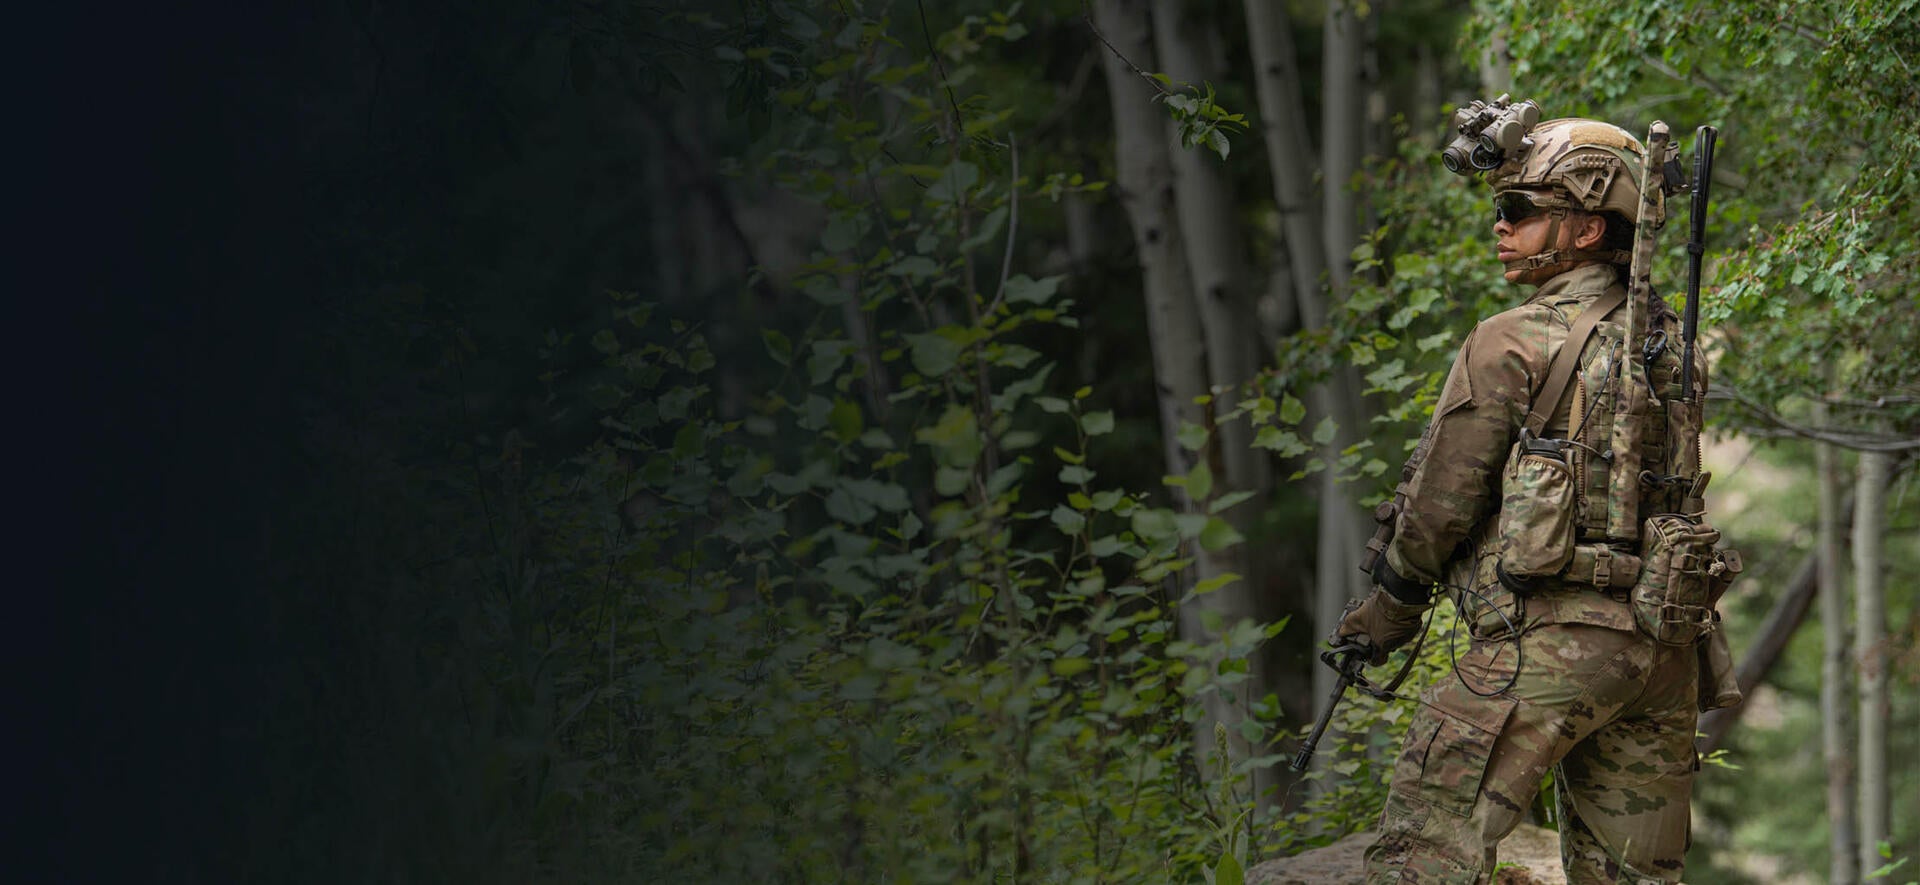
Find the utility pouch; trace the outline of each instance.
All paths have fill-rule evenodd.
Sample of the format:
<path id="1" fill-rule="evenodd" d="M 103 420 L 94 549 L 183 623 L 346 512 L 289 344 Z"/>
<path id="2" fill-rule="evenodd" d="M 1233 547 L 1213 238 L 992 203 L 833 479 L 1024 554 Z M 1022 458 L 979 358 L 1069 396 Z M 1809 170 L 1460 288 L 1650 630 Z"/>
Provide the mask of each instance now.
<path id="1" fill-rule="evenodd" d="M 1499 548 L 1498 573 L 1502 582 L 1518 593 L 1524 593 L 1534 579 L 1560 575 L 1573 559 L 1576 520 L 1576 482 L 1568 458 L 1568 443 L 1562 440 L 1540 439 L 1524 428 L 1509 454 L 1502 478 L 1502 500 L 1498 526 Z"/>
<path id="2" fill-rule="evenodd" d="M 1713 604 L 1740 567 L 1738 554 L 1727 555 L 1713 549 L 1721 534 L 1698 517 L 1672 513 L 1655 515 L 1646 520 L 1640 537 L 1643 546 L 1641 575 L 1631 591 L 1630 607 L 1638 629 L 1657 641 L 1671 645 L 1689 645 L 1716 631 L 1717 622 Z"/>

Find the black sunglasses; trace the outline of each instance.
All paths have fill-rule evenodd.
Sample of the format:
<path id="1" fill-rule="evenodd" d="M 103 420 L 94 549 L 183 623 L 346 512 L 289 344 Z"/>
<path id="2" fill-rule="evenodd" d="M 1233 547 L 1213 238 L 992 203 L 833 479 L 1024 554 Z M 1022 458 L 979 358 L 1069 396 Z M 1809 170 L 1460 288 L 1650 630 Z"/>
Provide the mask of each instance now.
<path id="1" fill-rule="evenodd" d="M 1494 205 L 1496 221 L 1504 221 L 1512 225 L 1516 225 L 1525 220 L 1544 213 L 1561 204 L 1550 196 L 1522 190 L 1511 190 L 1498 193 L 1494 198 Z"/>

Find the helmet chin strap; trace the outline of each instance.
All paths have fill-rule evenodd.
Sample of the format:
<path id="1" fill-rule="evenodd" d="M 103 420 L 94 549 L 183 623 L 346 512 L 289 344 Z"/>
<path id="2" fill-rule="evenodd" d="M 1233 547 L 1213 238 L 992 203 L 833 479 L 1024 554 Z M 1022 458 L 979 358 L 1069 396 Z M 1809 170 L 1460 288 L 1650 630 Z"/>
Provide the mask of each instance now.
<path id="1" fill-rule="evenodd" d="M 1632 259 L 1629 250 L 1605 250 L 1547 249 L 1533 255 L 1503 263 L 1506 270 L 1523 272 L 1565 263 L 1600 261 L 1611 264 L 1628 265 Z M 1556 207 L 1547 211 L 1550 223 L 1545 240 L 1548 244 L 1558 242 L 1561 225 L 1569 210 L 1564 207 Z"/>

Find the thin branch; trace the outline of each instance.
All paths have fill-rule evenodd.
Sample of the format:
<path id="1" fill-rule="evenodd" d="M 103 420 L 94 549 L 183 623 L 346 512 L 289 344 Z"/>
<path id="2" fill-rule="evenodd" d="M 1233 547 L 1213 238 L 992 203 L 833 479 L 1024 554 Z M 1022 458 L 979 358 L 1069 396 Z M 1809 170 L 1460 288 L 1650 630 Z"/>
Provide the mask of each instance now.
<path id="1" fill-rule="evenodd" d="M 1855 451 L 1876 452 L 1903 452 L 1920 450 L 1920 438 L 1852 431 L 1825 427 L 1811 427 L 1791 420 L 1734 389 L 1722 387 L 1710 390 L 1708 398 L 1735 402 L 1769 424 L 1772 428 L 1751 428 L 1747 431 L 1757 436 L 1793 436 L 1830 444 Z"/>
<path id="2" fill-rule="evenodd" d="M 1003 303 L 1010 272 L 1018 229 L 1019 207 L 1018 203 L 1019 183 L 1019 163 L 1017 141 L 1013 132 L 1009 130 L 1008 139 L 1010 153 L 1009 224 L 1003 255 L 1003 261 L 995 296 L 987 312 L 990 317 Z"/>
<path id="3" fill-rule="evenodd" d="M 915 0 L 924 37 L 929 53 L 940 76 L 942 86 L 948 98 L 954 121 L 954 129 L 951 138 L 956 141 L 962 136 L 964 125 L 962 115 L 948 80 L 948 75 L 932 37 L 925 10 L 923 0 Z"/>
<path id="4" fill-rule="evenodd" d="M 1069 83 L 1051 110 L 1033 129 L 1035 141 L 1043 143 L 1055 126 L 1059 125 L 1076 106 L 1091 78 L 1091 74 L 1097 65 L 1098 57 L 1096 51 L 1089 49 L 1079 63 Z"/>
<path id="5" fill-rule="evenodd" d="M 1122 53 L 1106 38 L 1097 25 L 1090 4 L 1090 0 L 1081 0 L 1083 18 L 1094 35 L 1113 55 L 1124 63 L 1163 96 L 1171 97 L 1175 94 L 1166 88 L 1156 76 L 1144 70 Z"/>

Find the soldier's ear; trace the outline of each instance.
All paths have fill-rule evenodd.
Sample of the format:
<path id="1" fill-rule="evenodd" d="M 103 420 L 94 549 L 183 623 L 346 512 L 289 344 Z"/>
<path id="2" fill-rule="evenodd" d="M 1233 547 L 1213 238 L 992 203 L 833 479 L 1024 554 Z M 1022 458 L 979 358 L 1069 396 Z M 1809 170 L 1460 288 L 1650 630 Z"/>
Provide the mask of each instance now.
<path id="1" fill-rule="evenodd" d="M 1583 213 L 1573 228 L 1575 235 L 1572 247 L 1581 250 L 1589 250 L 1599 248 L 1606 236 L 1606 223 L 1601 215 L 1592 213 Z"/>

